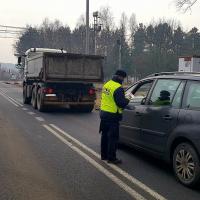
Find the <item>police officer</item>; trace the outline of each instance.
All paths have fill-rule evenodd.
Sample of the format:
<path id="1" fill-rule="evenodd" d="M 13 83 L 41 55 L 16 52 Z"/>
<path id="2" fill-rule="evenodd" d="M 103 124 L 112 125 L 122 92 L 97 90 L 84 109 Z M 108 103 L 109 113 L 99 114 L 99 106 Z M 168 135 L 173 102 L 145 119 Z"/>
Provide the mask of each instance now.
<path id="1" fill-rule="evenodd" d="M 129 102 L 129 100 L 125 98 L 124 89 L 123 91 L 122 84 L 126 76 L 126 72 L 122 70 L 117 70 L 112 79 L 112 80 L 108 81 L 103 87 L 102 92 L 100 112 L 100 116 L 101 120 L 100 124 L 100 128 L 99 130 L 102 135 L 101 136 L 101 158 L 102 160 L 106 160 L 110 163 L 117 164 L 121 163 L 122 161 L 116 157 L 117 143 L 118 143 L 119 135 L 119 122 L 122 118 L 122 109 L 126 107 L 126 106 Z"/>

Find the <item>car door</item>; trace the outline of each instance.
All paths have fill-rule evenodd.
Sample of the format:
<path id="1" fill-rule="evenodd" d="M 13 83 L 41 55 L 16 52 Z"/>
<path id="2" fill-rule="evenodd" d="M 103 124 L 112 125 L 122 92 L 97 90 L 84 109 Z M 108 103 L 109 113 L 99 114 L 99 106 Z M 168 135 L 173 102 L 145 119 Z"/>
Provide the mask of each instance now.
<path id="1" fill-rule="evenodd" d="M 184 134 L 185 134 L 186 137 L 192 141 L 196 140 L 197 141 L 199 140 L 200 136 L 199 137 L 200 123 L 200 81 L 190 80 L 191 81 L 187 81 L 186 88 L 184 94 L 183 102 L 182 105 L 182 109 L 180 110 L 179 119 L 179 128 L 181 129 L 181 133 Z"/>
<path id="2" fill-rule="evenodd" d="M 139 144 L 139 138 L 141 133 L 141 129 L 140 125 L 141 121 L 141 113 L 142 115 L 144 109 L 144 105 L 141 105 L 142 100 L 146 97 L 153 83 L 153 80 L 147 80 L 139 83 L 133 86 L 126 91 L 126 95 L 127 95 L 131 93 L 133 97 L 130 101 L 130 102 L 124 110 L 123 113 L 123 119 L 120 124 L 120 141 L 131 144 Z"/>
<path id="3" fill-rule="evenodd" d="M 181 98 L 185 82 L 180 80 L 170 79 L 158 79 L 153 90 L 152 91 L 147 103 L 144 107 L 142 116 L 141 117 L 141 134 L 140 138 L 141 140 L 140 144 L 145 148 L 160 153 L 164 152 L 169 134 L 171 133 L 176 126 L 179 112 L 180 108 Z M 163 93 L 167 94 L 165 98 L 161 97 Z"/>

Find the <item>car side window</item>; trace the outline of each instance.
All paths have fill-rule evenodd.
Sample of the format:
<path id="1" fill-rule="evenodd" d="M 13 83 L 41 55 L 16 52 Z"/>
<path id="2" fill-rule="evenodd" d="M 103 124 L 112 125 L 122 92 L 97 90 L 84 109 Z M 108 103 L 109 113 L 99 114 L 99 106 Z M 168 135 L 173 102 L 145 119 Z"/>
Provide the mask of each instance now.
<path id="1" fill-rule="evenodd" d="M 189 84 L 188 91 L 186 99 L 186 107 L 190 109 L 200 109 L 200 82 L 196 81 L 191 82 Z"/>
<path id="2" fill-rule="evenodd" d="M 150 80 L 142 83 L 140 83 L 137 85 L 131 90 L 130 89 L 126 91 L 126 95 L 127 95 L 131 93 L 132 95 L 132 99 L 129 101 L 132 103 L 141 103 L 142 100 L 147 97 L 149 91 L 152 85 L 153 81 L 154 80 Z"/>
<path id="3" fill-rule="evenodd" d="M 176 92 L 181 81 L 180 80 L 168 79 L 159 79 L 156 84 L 154 89 L 150 98 L 149 104 L 151 105 L 158 106 L 164 106 L 171 105 L 171 102 L 174 96 L 175 92 Z"/>

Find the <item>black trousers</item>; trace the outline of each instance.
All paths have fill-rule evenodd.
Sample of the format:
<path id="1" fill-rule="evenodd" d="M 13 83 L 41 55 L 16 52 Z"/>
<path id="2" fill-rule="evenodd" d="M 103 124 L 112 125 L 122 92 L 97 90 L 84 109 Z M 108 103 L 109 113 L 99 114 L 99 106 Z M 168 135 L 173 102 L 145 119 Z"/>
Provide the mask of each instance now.
<path id="1" fill-rule="evenodd" d="M 110 122 L 102 120 L 101 121 L 100 125 L 101 139 L 101 158 L 104 159 L 112 161 L 116 159 L 117 143 L 118 145 L 119 135 L 119 122 Z"/>

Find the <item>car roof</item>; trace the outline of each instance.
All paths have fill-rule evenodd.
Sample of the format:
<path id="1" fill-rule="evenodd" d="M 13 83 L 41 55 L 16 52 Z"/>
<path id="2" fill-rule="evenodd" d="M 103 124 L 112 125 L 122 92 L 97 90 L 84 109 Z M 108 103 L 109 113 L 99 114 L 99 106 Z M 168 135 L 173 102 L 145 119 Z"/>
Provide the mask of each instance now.
<path id="1" fill-rule="evenodd" d="M 195 80 L 200 81 L 200 73 L 198 72 L 160 72 L 162 73 L 158 73 L 152 74 L 144 78 L 143 80 L 154 79 L 164 79 L 168 78 L 173 79 L 191 80 Z"/>

